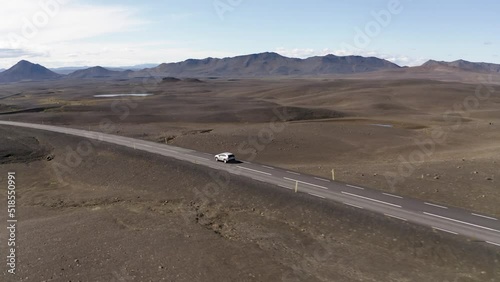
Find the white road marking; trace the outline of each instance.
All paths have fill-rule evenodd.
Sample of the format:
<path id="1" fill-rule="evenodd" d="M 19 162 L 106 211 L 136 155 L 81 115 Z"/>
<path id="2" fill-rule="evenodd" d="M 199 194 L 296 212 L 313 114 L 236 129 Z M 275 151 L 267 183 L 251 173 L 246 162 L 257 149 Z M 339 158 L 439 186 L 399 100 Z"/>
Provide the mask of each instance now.
<path id="1" fill-rule="evenodd" d="M 344 204 L 349 206 L 361 209 L 365 209 L 363 207 L 348 203 L 344 202 L 343 201 Z"/>
<path id="2" fill-rule="evenodd" d="M 324 199 L 326 198 L 326 197 L 311 193 L 307 193 L 310 195 Z"/>
<path id="3" fill-rule="evenodd" d="M 342 193 L 348 195 L 364 199 L 380 203 L 396 207 L 401 208 L 401 206 L 394 204 L 378 200 L 362 196 L 350 193 L 344 192 L 342 190 Z"/>
<path id="4" fill-rule="evenodd" d="M 404 221 L 407 221 L 407 219 L 400 217 L 389 214 L 383 214 L 386 216 L 397 219 Z"/>
<path id="5" fill-rule="evenodd" d="M 145 147 L 152 148 L 152 146 L 145 144 L 139 144 L 141 143 L 135 145 L 139 145 Z M 113 141 L 112 139 L 111 141 Z"/>
<path id="6" fill-rule="evenodd" d="M 209 159 L 201 157 L 190 155 L 189 156 L 191 157 L 204 160 L 209 160 Z"/>
<path id="7" fill-rule="evenodd" d="M 285 171 L 288 173 L 296 175 L 300 175 L 300 173 L 289 171 Z"/>
<path id="8" fill-rule="evenodd" d="M 293 179 L 287 178 L 288 177 L 284 177 L 284 179 L 291 181 L 297 182 L 309 185 L 320 188 L 328 190 L 328 189 L 329 188 L 325 187 L 318 185 L 306 182 Z"/>
<path id="9" fill-rule="evenodd" d="M 430 206 L 438 207 L 439 208 L 448 209 L 448 207 L 441 206 L 439 205 L 426 202 L 423 203 Z"/>
<path id="10" fill-rule="evenodd" d="M 269 166 L 262 165 L 262 167 L 269 169 L 273 169 L 274 171 L 274 168 Z"/>
<path id="11" fill-rule="evenodd" d="M 252 169 L 240 166 L 236 166 L 239 168 L 255 172 L 267 175 L 273 175 L 270 173 L 264 172 L 257 170 Z"/>
<path id="12" fill-rule="evenodd" d="M 346 186 L 357 189 L 364 190 L 364 188 L 352 185 L 347 184 Z"/>
<path id="13" fill-rule="evenodd" d="M 176 151 L 164 148 L 158 148 L 161 150 L 173 153 L 178 153 L 178 151 Z"/>
<path id="14" fill-rule="evenodd" d="M 500 244 L 499 243 L 489 242 L 491 241 L 486 241 L 486 243 L 491 244 L 497 246 L 499 246 L 500 248 Z"/>
<path id="15" fill-rule="evenodd" d="M 326 182 L 330 182 L 331 181 L 326 179 L 315 177 L 314 176 L 315 179 Z"/>
<path id="16" fill-rule="evenodd" d="M 476 227 L 500 233 L 500 230 L 493 229 L 491 228 L 478 225 L 462 221 L 450 218 L 437 215 L 431 213 L 423 212 L 423 213 L 427 215 L 444 219 L 449 220 L 451 221 L 460 223 L 465 224 L 467 225 Z"/>
<path id="17" fill-rule="evenodd" d="M 444 229 L 436 227 L 431 227 L 434 229 L 449 233 L 456 235 L 458 235 L 458 233 Z"/>
<path id="18" fill-rule="evenodd" d="M 393 197 L 397 198 L 402 199 L 403 197 L 391 194 L 387 193 L 381 193 L 387 196 Z"/>
<path id="19" fill-rule="evenodd" d="M 478 214 L 472 213 L 472 215 L 479 217 L 480 217 L 493 220 L 497 221 L 498 219 L 491 217 Z"/>

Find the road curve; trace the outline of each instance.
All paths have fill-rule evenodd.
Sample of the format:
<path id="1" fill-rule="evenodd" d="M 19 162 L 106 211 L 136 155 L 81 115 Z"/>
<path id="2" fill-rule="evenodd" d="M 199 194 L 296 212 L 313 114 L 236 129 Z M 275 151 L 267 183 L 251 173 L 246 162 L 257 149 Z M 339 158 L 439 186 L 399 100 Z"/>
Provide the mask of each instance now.
<path id="1" fill-rule="evenodd" d="M 255 180 L 276 185 L 285 189 L 293 190 L 297 187 L 299 192 L 323 199 L 336 201 L 349 206 L 383 214 L 388 217 L 403 221 L 411 222 L 430 227 L 437 231 L 468 237 L 480 243 L 488 244 L 493 246 L 500 247 L 500 220 L 490 216 L 471 212 L 466 210 L 386 193 L 372 189 L 333 181 L 326 179 L 303 174 L 270 166 L 247 162 L 235 164 L 227 164 L 216 162 L 211 154 L 191 150 L 142 140 L 96 132 L 55 126 L 4 121 L 0 121 L 0 125 L 23 127 L 67 134 L 119 145 L 194 163 L 238 175 L 251 178 Z"/>

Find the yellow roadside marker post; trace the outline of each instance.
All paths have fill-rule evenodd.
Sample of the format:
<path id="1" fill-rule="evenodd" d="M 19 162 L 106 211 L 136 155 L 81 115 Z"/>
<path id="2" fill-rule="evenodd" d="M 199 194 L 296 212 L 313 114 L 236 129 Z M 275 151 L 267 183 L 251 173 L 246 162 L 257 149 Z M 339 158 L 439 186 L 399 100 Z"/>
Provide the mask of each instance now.
<path id="1" fill-rule="evenodd" d="M 335 180 L 335 171 L 336 170 L 332 169 L 332 180 Z"/>
<path id="2" fill-rule="evenodd" d="M 295 193 L 299 192 L 298 191 L 298 181 L 296 181 L 295 189 Z"/>

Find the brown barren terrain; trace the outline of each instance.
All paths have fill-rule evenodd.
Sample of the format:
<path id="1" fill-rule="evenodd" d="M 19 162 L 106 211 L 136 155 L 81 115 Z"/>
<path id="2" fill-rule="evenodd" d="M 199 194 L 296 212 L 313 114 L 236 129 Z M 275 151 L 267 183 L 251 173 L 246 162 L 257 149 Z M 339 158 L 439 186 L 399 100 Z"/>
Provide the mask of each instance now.
<path id="1" fill-rule="evenodd" d="M 8 145 L 9 150 L 16 151 L 14 162 L 0 166 L 3 183 L 7 171 L 16 171 L 18 192 L 18 269 L 15 278 L 4 272 L 2 280 L 7 281 L 496 281 L 500 276 L 500 252 L 463 238 L 435 231 L 328 201 L 320 200 L 269 185 L 219 174 L 213 170 L 132 150 L 99 143 L 71 169 L 60 174 L 58 168 L 68 156 L 68 147 L 77 150 L 85 141 L 78 138 L 38 131 L 1 127 L 2 147 L 6 149 L 6 139 L 19 141 Z M 55 157 L 51 161 L 35 156 L 28 156 L 21 150 L 26 146 Z M 24 143 L 27 138 L 38 141 L 34 143 Z M 6 252 L 3 243 L 0 251 Z"/>
<path id="2" fill-rule="evenodd" d="M 100 81 L 33 83 L 5 85 L 0 86 L 5 96 L 16 95 L 0 100 L 5 112 L 13 112 L 0 118 L 29 122 L 53 124 L 101 131 L 161 142 L 211 153 L 232 150 L 239 158 L 288 168 L 325 177 L 331 177 L 331 170 L 335 168 L 337 180 L 363 185 L 404 195 L 500 216 L 498 175 L 500 158 L 500 110 L 500 88 L 496 86 L 427 80 L 396 80 L 310 79 L 228 80 L 218 79 L 165 82 L 153 79 L 106 82 Z M 132 93 L 151 92 L 154 96 L 130 98 L 93 98 L 95 94 Z"/>
<path id="3" fill-rule="evenodd" d="M 210 170 L 100 143 L 80 165 L 63 174 L 63 181 L 54 173 L 53 164 L 65 162 L 68 145 L 77 149 L 79 139 L 48 133 L 2 127 L 0 148 L 1 178 L 11 169 L 19 173 L 20 216 L 24 221 L 20 228 L 20 277 L 44 277 L 40 280 L 122 281 L 118 276 L 129 275 L 131 281 L 165 280 L 174 281 L 277 281 L 285 276 L 299 281 L 498 281 L 499 253 L 462 238 L 434 233 L 430 230 L 300 195 L 295 195 L 271 186 L 234 177 L 213 196 L 199 193 L 210 180 Z M 483 80 L 469 83 L 423 79 L 344 78 L 340 79 L 259 79 L 145 80 L 103 81 L 95 80 L 0 84 L 0 119 L 76 127 L 160 142 L 211 153 L 233 151 L 239 158 L 330 178 L 333 168 L 337 180 L 458 207 L 500 217 L 499 163 L 500 159 L 500 87 L 483 85 Z M 154 96 L 129 98 L 94 98 L 95 94 L 150 93 Z"/>

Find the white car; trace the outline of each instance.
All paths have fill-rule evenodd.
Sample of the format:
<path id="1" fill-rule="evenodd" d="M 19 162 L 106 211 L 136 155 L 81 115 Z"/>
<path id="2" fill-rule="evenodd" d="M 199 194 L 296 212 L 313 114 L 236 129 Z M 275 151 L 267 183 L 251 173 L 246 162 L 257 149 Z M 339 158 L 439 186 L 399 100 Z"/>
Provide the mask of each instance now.
<path id="1" fill-rule="evenodd" d="M 215 155 L 215 160 L 218 161 L 223 161 L 225 163 L 236 160 L 234 154 L 229 152 L 224 152 L 226 153 L 223 153 Z"/>

